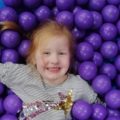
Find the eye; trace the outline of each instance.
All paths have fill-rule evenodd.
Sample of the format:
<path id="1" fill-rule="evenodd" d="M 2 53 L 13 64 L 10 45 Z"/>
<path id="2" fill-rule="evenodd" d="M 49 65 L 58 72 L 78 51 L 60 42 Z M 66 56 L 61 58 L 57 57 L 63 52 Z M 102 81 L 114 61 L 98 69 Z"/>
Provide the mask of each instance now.
<path id="1" fill-rule="evenodd" d="M 43 54 L 48 55 L 51 53 L 49 52 L 43 52 Z"/>
<path id="2" fill-rule="evenodd" d="M 64 52 L 60 52 L 59 55 L 65 55 L 67 53 Z"/>

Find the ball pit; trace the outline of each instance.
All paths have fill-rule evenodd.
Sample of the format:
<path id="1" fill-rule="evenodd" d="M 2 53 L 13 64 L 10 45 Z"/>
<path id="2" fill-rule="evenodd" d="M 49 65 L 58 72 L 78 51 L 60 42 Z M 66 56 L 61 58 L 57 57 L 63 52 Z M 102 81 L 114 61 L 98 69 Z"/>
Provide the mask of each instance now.
<path id="1" fill-rule="evenodd" d="M 75 63 L 73 66 L 75 73 L 77 73 L 90 84 L 100 97 L 106 105 L 106 110 L 102 104 L 95 104 L 91 105 L 85 101 L 80 100 L 74 103 L 72 108 L 72 112 L 73 120 L 120 120 L 120 53 L 120 0 L 41 0 L 21 0 L 4 0 L 0 0 L 1 4 L 0 9 L 0 21 L 12 21 L 18 24 L 24 33 L 28 33 L 32 31 L 38 24 L 47 19 L 53 19 L 60 23 L 64 24 L 70 29 L 73 34 L 75 41 Z M 12 30 L 5 30 L 0 32 L 0 47 L 1 45 L 0 54 L 0 62 L 4 63 L 10 61 L 14 63 L 22 63 L 25 59 L 27 55 L 30 44 L 30 40 L 25 36 L 21 36 L 18 31 Z M 0 120 L 17 120 L 17 113 L 18 108 L 21 109 L 21 103 L 19 98 L 7 88 L 2 84 L 0 84 Z M 10 101 L 6 100 L 11 96 L 15 96 L 11 98 L 14 100 L 19 101 L 17 108 L 15 108 L 17 106 L 11 106 L 14 107 L 11 115 L 11 108 L 8 109 Z M 88 111 L 85 113 L 84 111 Z"/>

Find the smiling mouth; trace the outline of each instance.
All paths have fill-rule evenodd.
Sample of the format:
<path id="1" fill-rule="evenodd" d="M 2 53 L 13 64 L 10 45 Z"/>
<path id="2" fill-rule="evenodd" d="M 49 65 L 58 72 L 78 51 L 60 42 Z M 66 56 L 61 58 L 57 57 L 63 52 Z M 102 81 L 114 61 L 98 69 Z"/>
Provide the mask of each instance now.
<path id="1" fill-rule="evenodd" d="M 60 71 L 60 68 L 58 67 L 53 67 L 51 68 L 47 68 L 47 70 L 49 70 L 51 72 L 56 73 Z"/>

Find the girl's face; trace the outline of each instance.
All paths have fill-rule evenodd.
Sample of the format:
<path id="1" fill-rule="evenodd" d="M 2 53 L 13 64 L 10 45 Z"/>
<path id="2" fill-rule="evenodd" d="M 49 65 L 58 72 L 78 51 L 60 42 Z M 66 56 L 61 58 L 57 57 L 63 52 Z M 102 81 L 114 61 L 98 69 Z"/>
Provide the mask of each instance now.
<path id="1" fill-rule="evenodd" d="M 49 39 L 48 41 L 46 40 L 41 43 L 40 44 L 39 48 L 36 51 L 35 57 L 35 61 L 37 68 L 37 69 L 41 75 L 44 81 L 50 85 L 57 85 L 61 83 L 65 80 L 67 79 L 67 75 L 66 74 L 69 68 L 70 64 L 70 55 L 69 40 L 64 36 L 54 36 L 50 38 Z"/>

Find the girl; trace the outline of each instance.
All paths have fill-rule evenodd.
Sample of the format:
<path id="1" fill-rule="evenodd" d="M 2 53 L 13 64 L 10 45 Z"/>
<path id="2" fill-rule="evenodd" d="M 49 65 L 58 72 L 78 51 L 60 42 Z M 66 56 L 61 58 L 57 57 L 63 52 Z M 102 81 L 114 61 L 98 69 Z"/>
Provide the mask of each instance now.
<path id="1" fill-rule="evenodd" d="M 85 100 L 90 103 L 92 103 L 96 101 L 97 95 L 87 83 L 87 82 L 83 80 L 80 76 L 74 75 L 69 73 L 71 62 L 73 58 L 73 50 L 74 46 L 73 42 L 73 38 L 70 31 L 63 25 L 57 23 L 57 22 L 53 21 L 49 21 L 44 24 L 40 26 L 37 27 L 33 32 L 31 36 L 32 43 L 29 52 L 27 59 L 27 65 L 19 64 L 14 64 L 9 62 L 4 64 L 0 64 L 0 78 L 1 82 L 8 86 L 10 88 L 22 99 L 23 103 L 23 109 L 20 115 L 19 120 L 71 120 L 70 112 L 73 102 L 79 99 L 81 99 Z"/>

